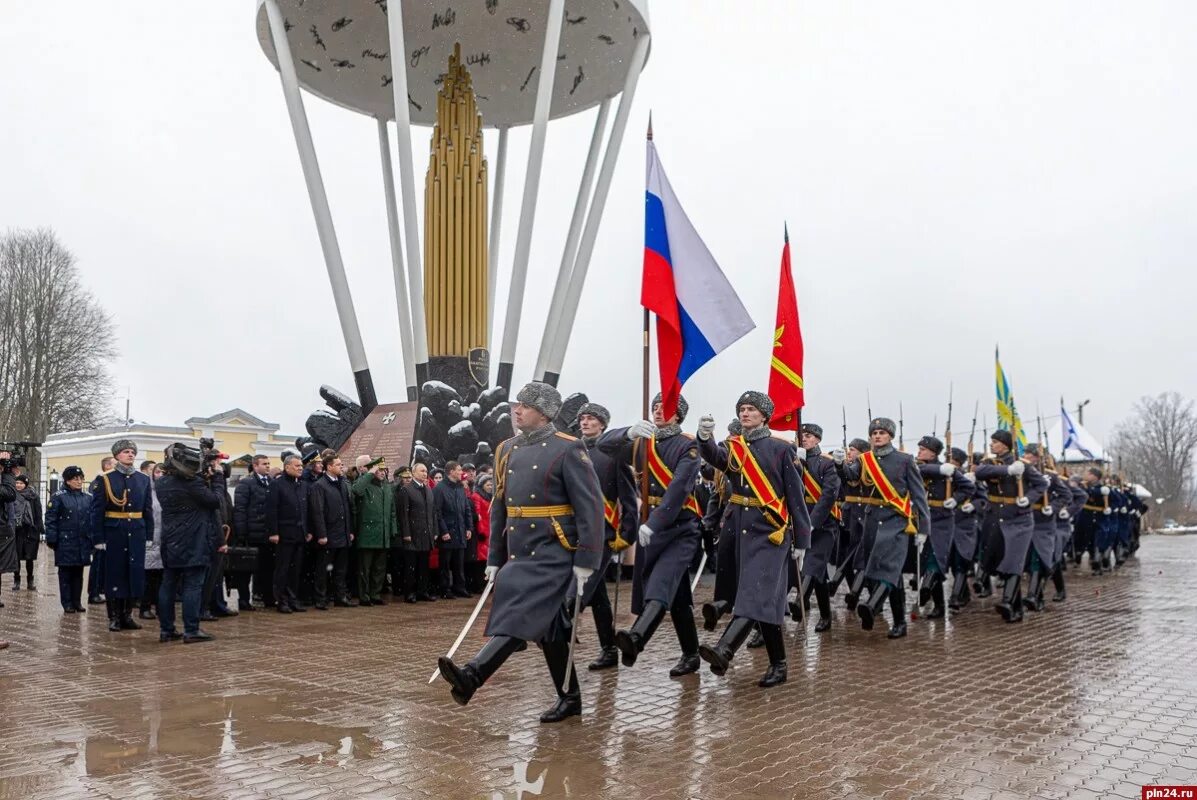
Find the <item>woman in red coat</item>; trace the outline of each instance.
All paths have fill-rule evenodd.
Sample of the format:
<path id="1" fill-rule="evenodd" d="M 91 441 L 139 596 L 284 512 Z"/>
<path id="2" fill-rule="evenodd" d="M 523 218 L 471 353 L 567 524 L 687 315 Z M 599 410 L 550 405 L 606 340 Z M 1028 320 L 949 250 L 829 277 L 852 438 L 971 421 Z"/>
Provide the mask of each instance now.
<path id="1" fill-rule="evenodd" d="M 490 509 L 494 487 L 493 478 L 489 475 L 483 475 L 478 478 L 469 496 L 475 511 L 476 548 L 475 559 L 469 562 L 466 567 L 467 587 L 473 592 L 480 592 L 484 587 L 483 575 L 489 552 L 490 524 Z"/>

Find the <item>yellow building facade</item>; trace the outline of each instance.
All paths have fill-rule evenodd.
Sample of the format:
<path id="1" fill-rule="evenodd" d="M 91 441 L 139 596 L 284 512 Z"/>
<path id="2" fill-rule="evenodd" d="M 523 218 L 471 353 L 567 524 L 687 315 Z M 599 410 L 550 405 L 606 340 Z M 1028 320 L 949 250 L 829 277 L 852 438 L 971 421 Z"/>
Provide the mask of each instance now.
<path id="1" fill-rule="evenodd" d="M 192 417 L 178 427 L 153 425 L 141 423 L 130 425 L 60 433 L 49 436 L 40 449 L 42 455 L 41 484 L 44 494 L 59 483 L 59 477 L 67 466 L 75 465 L 83 469 L 87 483 L 99 473 L 103 458 L 111 455 L 111 447 L 118 439 L 131 439 L 138 447 L 138 464 L 144 460 L 161 461 L 165 448 L 176 441 L 197 448 L 200 438 L 213 438 L 216 448 L 235 461 L 233 472 L 234 478 L 247 472 L 248 457 L 259 454 L 269 456 L 276 466 L 283 451 L 295 450 L 296 435 L 279 434 L 279 425 L 264 421 L 238 407 L 209 417 Z"/>

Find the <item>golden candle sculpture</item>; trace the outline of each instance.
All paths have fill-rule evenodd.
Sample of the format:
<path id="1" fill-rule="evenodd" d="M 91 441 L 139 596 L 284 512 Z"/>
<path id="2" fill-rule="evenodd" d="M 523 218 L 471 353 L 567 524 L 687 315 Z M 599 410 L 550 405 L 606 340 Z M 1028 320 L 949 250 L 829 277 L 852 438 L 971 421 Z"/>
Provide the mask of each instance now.
<path id="1" fill-rule="evenodd" d="M 470 73 L 462 61 L 460 45 L 455 45 L 437 96 L 436 120 L 431 139 L 430 160 L 425 182 L 424 287 L 430 378 L 442 380 L 467 395 L 486 386 L 489 368 L 488 315 L 488 255 L 487 164 L 483 149 L 482 118 L 478 111 Z M 475 386 L 464 385 L 471 379 Z"/>

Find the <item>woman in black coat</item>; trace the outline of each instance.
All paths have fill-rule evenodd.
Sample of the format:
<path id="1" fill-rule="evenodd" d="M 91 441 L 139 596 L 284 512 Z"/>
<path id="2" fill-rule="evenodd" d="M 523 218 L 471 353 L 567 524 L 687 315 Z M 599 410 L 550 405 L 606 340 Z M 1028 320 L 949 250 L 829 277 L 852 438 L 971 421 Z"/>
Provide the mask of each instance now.
<path id="1" fill-rule="evenodd" d="M 58 572 L 60 600 L 64 613 L 81 613 L 87 611 L 81 603 L 84 568 L 90 564 L 93 541 L 90 510 L 91 495 L 83 491 L 84 473 L 78 466 L 69 466 L 63 472 L 64 487 L 48 501 L 45 519 L 46 543 L 55 554 L 55 562 Z"/>
<path id="2" fill-rule="evenodd" d="M 18 496 L 15 506 L 18 510 L 18 516 L 16 520 L 17 559 L 25 562 L 28 590 L 35 590 L 34 569 L 40 546 L 41 535 L 44 531 L 41 501 L 38 493 L 29 483 L 28 475 L 19 475 L 14 478 Z M 14 573 L 13 589 L 20 589 L 20 574 L 19 567 Z"/>
<path id="3" fill-rule="evenodd" d="M 438 531 L 437 513 L 433 493 L 427 484 L 428 474 L 426 465 L 417 462 L 412 468 L 412 481 L 402 488 L 406 499 L 402 506 L 406 512 L 405 520 L 401 521 L 400 528 L 405 554 L 405 588 L 407 593 L 406 602 L 431 601 L 435 599 L 429 591 L 429 554 Z M 402 504 L 396 502 L 396 509 Z"/>

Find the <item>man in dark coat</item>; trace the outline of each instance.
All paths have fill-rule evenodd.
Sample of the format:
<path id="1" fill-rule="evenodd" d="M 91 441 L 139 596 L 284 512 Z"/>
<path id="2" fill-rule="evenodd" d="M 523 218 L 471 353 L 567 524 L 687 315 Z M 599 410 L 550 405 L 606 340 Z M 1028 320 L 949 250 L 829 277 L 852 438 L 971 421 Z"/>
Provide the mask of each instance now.
<path id="1" fill-rule="evenodd" d="M 352 511 L 347 480 L 343 475 L 343 465 L 340 458 L 334 455 L 324 457 L 324 475 L 310 487 L 308 498 L 308 526 L 320 549 L 315 576 L 315 608 L 327 611 L 329 598 L 328 588 L 329 574 L 328 566 L 332 565 L 333 601 L 337 607 L 350 607 L 352 603 L 348 595 L 347 574 L 349 548 L 354 539 Z"/>
<path id="2" fill-rule="evenodd" d="M 16 521 L 16 545 L 18 562 L 23 561 L 25 564 L 28 590 L 35 591 L 34 571 L 44 527 L 41 501 L 38 493 L 31 484 L 29 478 L 25 473 L 14 477 L 14 486 L 18 495 L 16 504 L 19 508 L 19 517 Z M 13 589 L 17 590 L 21 586 L 19 563 L 14 571 Z"/>
<path id="3" fill-rule="evenodd" d="M 1034 526 L 1032 536 L 1032 544 L 1028 556 L 1027 568 L 1029 578 L 1026 596 L 1023 601 L 1024 608 L 1029 611 L 1041 611 L 1045 608 L 1044 595 L 1045 586 L 1056 565 L 1057 537 L 1057 516 L 1060 511 L 1065 511 L 1072 500 L 1072 493 L 1067 484 L 1052 468 L 1056 465 L 1043 455 L 1039 443 L 1027 445 L 1024 458 L 1029 465 L 1039 469 L 1048 483 L 1047 491 L 1033 507 Z"/>
<path id="4" fill-rule="evenodd" d="M 411 467 L 412 480 L 397 489 L 397 494 L 402 494 L 403 500 L 396 499 L 397 515 L 402 508 L 403 516 L 399 521 L 399 529 L 404 553 L 405 589 L 408 593 L 405 599 L 409 604 L 419 601 L 431 602 L 436 600 L 429 587 L 429 560 L 433 542 L 439 531 L 435 501 L 432 490 L 428 485 L 428 469 L 425 463 L 416 463 Z"/>
<path id="5" fill-rule="evenodd" d="M 252 592 L 250 586 L 250 573 L 239 573 L 230 577 L 230 582 L 238 591 L 238 608 L 243 611 L 253 611 L 252 593 L 261 595 L 266 606 L 274 606 L 273 579 L 275 547 L 268 540 L 266 521 L 266 504 L 270 488 L 269 467 L 269 456 L 255 455 L 252 461 L 251 473 L 241 479 L 234 490 L 233 509 L 233 532 L 236 545 L 256 547 L 258 551 L 257 566 L 252 576 L 253 582 Z"/>
<path id="6" fill-rule="evenodd" d="M 445 478 L 436 485 L 433 492 L 439 526 L 437 539 L 441 596 L 446 599 L 471 597 L 466 585 L 464 570 L 464 559 L 468 543 L 473 535 L 473 506 L 467 495 L 462 478 L 463 472 L 461 465 L 455 461 L 448 461 L 445 466 Z"/>
<path id="7" fill-rule="evenodd" d="M 968 454 L 961 448 L 951 448 L 951 461 L 959 470 L 970 469 L 963 477 L 971 488 L 967 499 L 959 503 L 954 510 L 952 545 L 949 563 L 953 578 L 952 592 L 948 600 L 949 609 L 956 610 L 963 608 L 971 599 L 967 574 L 977 552 L 979 522 L 988 506 L 987 491 L 984 485 L 976 481 L 972 469 L 972 462 Z"/>
<path id="8" fill-rule="evenodd" d="M 861 481 L 841 479 L 843 499 L 842 510 L 847 531 L 848 551 L 844 559 L 842 573 L 849 583 L 844 599 L 846 608 L 854 610 L 864 589 L 865 579 L 865 570 L 875 537 L 875 531 L 866 525 L 865 504 L 862 499 Z M 871 447 L 865 439 L 855 438 L 849 442 L 845 456 L 847 463 L 852 464 Z M 834 595 L 836 588 L 833 580 L 833 586 L 829 588 L 829 593 Z"/>
<path id="9" fill-rule="evenodd" d="M 1021 582 L 1034 529 L 1031 506 L 1041 498 L 1048 487 L 1048 482 L 1035 468 L 1015 456 L 1013 436 L 1010 431 L 998 430 L 991 435 L 991 449 L 994 455 L 976 466 L 977 481 L 986 483 L 990 503 L 996 510 L 1004 551 L 996 572 L 1005 577 L 1002 599 L 995 607 L 1007 622 L 1019 622 L 1023 617 Z"/>
<path id="10" fill-rule="evenodd" d="M 812 531 L 810 544 L 802 564 L 802 575 L 798 601 L 809 607 L 809 596 L 813 589 L 819 610 L 820 619 L 815 628 L 816 633 L 827 631 L 831 625 L 831 612 L 828 573 L 829 565 L 835 563 L 839 532 L 839 519 L 841 512 L 836 508 L 842 482 L 830 457 L 821 451 L 822 427 L 812 423 L 803 423 L 800 434 L 801 445 L 796 452 L 799 460 L 803 462 L 801 477 L 803 483 L 805 503 Z M 791 608 L 791 616 L 795 619 L 801 618 Z"/>
<path id="11" fill-rule="evenodd" d="M 701 545 L 700 522 L 703 512 L 692 492 L 701 466 L 697 445 L 692 436 L 682 433 L 680 425 L 688 410 L 688 403 L 679 395 L 676 411 L 667 419 L 659 393 L 651 405 L 653 421 L 643 420 L 628 428 L 613 430 L 599 447 L 633 465 L 646 465 L 649 476 L 648 519 L 638 529 L 638 549 L 634 565 L 631 608 L 638 616 L 631 628 L 616 632 L 616 643 L 624 666 L 633 666 L 668 611 L 681 649 L 681 656 L 669 675 L 676 677 L 696 672 L 700 666 L 697 629 L 694 618 L 689 572 Z"/>
<path id="12" fill-rule="evenodd" d="M 96 605 L 106 602 L 104 596 L 104 560 L 101 552 L 95 552 L 88 572 L 87 591 L 89 605 Z M 89 497 L 93 497 L 98 488 L 102 486 L 102 475 L 112 470 L 116 462 L 115 458 L 108 456 L 101 460 L 100 475 L 96 476 L 90 484 L 87 490 Z M 93 538 L 92 542 L 93 550 L 103 551 L 102 531 L 92 528 Z"/>
<path id="13" fill-rule="evenodd" d="M 729 509 L 720 535 L 736 539 L 739 574 L 732 619 L 715 647 L 701 646 L 699 652 L 715 675 L 724 675 L 738 648 L 744 643 L 754 625 L 760 629 L 771 663 L 758 685 L 766 689 L 787 680 L 787 660 L 781 625 L 784 620 L 789 560 L 798 558 L 811 544 L 812 526 L 804 498 L 804 485 L 789 442 L 771 437 L 767 423 L 775 411 L 772 400 L 761 392 L 747 391 L 737 401 L 737 413 L 743 432 L 718 445 L 713 441 L 714 417 L 708 413 L 701 418 L 697 436 L 703 459 L 726 474 L 732 490 Z M 836 496 L 837 485 L 826 494 L 832 502 Z"/>
<path id="14" fill-rule="evenodd" d="M 891 418 L 874 418 L 870 424 L 870 450 L 864 453 L 853 463 L 845 463 L 846 453 L 838 449 L 832 453 L 844 479 L 861 483 L 865 528 L 873 532 L 873 544 L 865 569 L 865 577 L 870 586 L 869 599 L 856 605 L 863 629 L 871 630 L 888 596 L 894 623 L 887 634 L 890 639 L 903 638 L 907 633 L 904 590 L 900 578 L 909 547 L 909 537 L 930 529 L 930 518 L 923 481 L 913 457 L 894 448 L 892 442 L 897 426 Z"/>
<path id="15" fill-rule="evenodd" d="M 163 467 L 164 475 L 156 482 L 156 492 L 162 511 L 161 543 L 163 572 L 158 602 L 161 643 L 182 638 L 185 644 L 208 641 L 215 637 L 199 629 L 203 596 L 205 575 L 211 560 L 211 553 L 227 546 L 222 540 L 220 520 L 221 495 L 227 493 L 225 476 L 220 467 L 213 464 L 203 466 L 196 451 L 176 442 L 167 449 Z M 182 595 L 183 634 L 179 634 L 175 625 L 175 601 L 177 593 Z M 202 468 L 206 470 L 202 476 L 195 471 Z"/>
<path id="16" fill-rule="evenodd" d="M 571 618 L 565 612 L 570 585 L 583 586 L 602 561 L 604 533 L 602 491 L 583 443 L 573 437 L 556 431 L 552 421 L 560 411 L 561 397 L 554 387 L 534 381 L 520 390 L 512 407 L 512 421 L 520 434 L 499 444 L 495 456 L 498 484 L 491 508 L 491 539 L 486 578 L 494 583 L 494 600 L 485 631 L 491 638 L 471 661 L 461 668 L 446 656 L 439 660 L 440 675 L 452 686 L 452 698 L 463 706 L 512 653 L 531 640 L 540 644 L 558 696 L 556 705 L 540 717 L 542 723 L 557 722 L 582 713 L 582 704 L 575 671 L 569 668 L 569 646 L 574 632 Z M 571 672 L 568 689 L 563 689 L 567 670 Z"/>
<path id="17" fill-rule="evenodd" d="M 1067 597 L 1064 574 L 1067 568 L 1070 542 L 1075 546 L 1075 524 L 1082 513 L 1089 496 L 1087 491 L 1076 477 L 1068 476 L 1067 483 L 1071 496 L 1068 505 L 1057 514 L 1057 545 L 1060 556 L 1057 561 L 1051 577 L 1055 591 L 1052 602 L 1064 602 Z"/>
<path id="18" fill-rule="evenodd" d="M 308 491 L 311 484 L 302 480 L 302 462 L 300 456 L 292 455 L 284 459 L 283 474 L 274 480 L 266 499 L 266 528 L 268 539 L 275 547 L 274 595 L 280 614 L 307 611 L 298 601 L 298 588 L 305 544 L 311 537 L 307 532 Z"/>
<path id="19" fill-rule="evenodd" d="M 61 604 L 65 613 L 80 613 L 86 610 L 81 601 L 84 568 L 90 563 L 93 540 L 90 511 L 91 497 L 83 491 L 84 474 L 81 468 L 71 465 L 62 472 L 63 486 L 47 503 L 46 518 L 46 544 L 54 553 L 58 575 Z"/>
<path id="20" fill-rule="evenodd" d="M 405 563 L 402 537 L 406 526 L 407 508 L 406 504 L 408 499 L 403 487 L 411 482 L 411 467 L 402 465 L 396 470 L 394 482 L 391 488 L 393 495 L 392 509 L 395 515 L 394 535 L 391 540 L 390 547 L 387 558 L 387 570 L 389 577 L 389 590 L 395 598 L 404 597 L 409 594 L 404 578 Z"/>
<path id="21" fill-rule="evenodd" d="M 933 609 L 926 616 L 929 620 L 945 617 L 945 595 L 944 586 L 951 562 L 955 528 L 956 508 L 970 500 L 976 485 L 949 459 L 942 462 L 938 459 L 944 448 L 944 442 L 933 436 L 924 436 L 918 443 L 916 458 L 926 493 L 930 517 L 930 527 L 926 544 L 923 548 L 918 603 L 919 608 L 933 600 Z"/>
<path id="22" fill-rule="evenodd" d="M 116 461 L 113 471 L 102 474 L 92 497 L 92 519 L 93 531 L 103 548 L 100 558 L 104 563 L 104 593 L 107 599 L 109 631 L 134 630 L 142 628 L 132 617 L 132 610 L 143 594 L 145 577 L 144 564 L 146 540 L 153 537 L 153 511 L 150 478 L 137 470 L 134 464 L 138 449 L 132 440 L 124 439 L 116 442 L 111 448 Z"/>
<path id="23" fill-rule="evenodd" d="M 701 525 L 704 530 L 713 529 L 715 533 L 715 582 L 711 601 L 703 604 L 702 609 L 704 631 L 715 631 L 720 618 L 731 611 L 737 590 L 738 568 L 736 553 L 737 543 L 735 537 L 721 536 L 723 523 L 730 509 L 731 486 L 724 471 L 715 470 L 714 486 L 707 504 Z M 735 419 L 728 427 L 729 436 L 739 435 L 741 431 L 739 420 Z"/>
<path id="24" fill-rule="evenodd" d="M 615 645 L 615 633 L 613 611 L 606 587 L 606 566 L 615 554 L 620 553 L 631 545 L 638 525 L 637 514 L 638 494 L 632 474 L 627 465 L 601 451 L 597 446 L 610 421 L 610 411 L 596 403 L 587 403 L 578 410 L 578 423 L 584 444 L 603 493 L 604 513 L 604 553 L 602 561 L 603 568 L 596 570 L 584 587 L 581 599 L 583 606 L 590 609 L 595 625 L 600 647 L 600 657 L 587 666 L 591 670 L 600 670 L 614 667 L 618 664 L 619 652 Z"/>
<path id="25" fill-rule="evenodd" d="M 15 567 L 15 527 L 9 517 L 8 509 L 16 497 L 15 482 L 11 473 L 9 464 L 12 454 L 8 451 L 0 451 L 0 574 Z M 0 639 L 0 650 L 5 649 L 10 645 L 8 641 Z M 0 609 L 4 604 L 0 602 Z"/>

